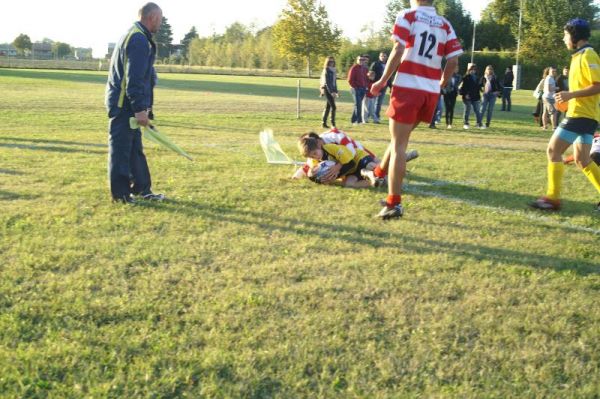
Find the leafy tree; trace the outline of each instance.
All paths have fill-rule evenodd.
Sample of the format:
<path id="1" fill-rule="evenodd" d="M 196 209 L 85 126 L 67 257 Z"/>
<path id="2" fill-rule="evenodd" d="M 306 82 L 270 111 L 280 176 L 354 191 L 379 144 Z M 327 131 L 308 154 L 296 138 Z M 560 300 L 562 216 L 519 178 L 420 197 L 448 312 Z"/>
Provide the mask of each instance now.
<path id="1" fill-rule="evenodd" d="M 530 0 L 524 3 L 523 16 L 523 29 L 521 39 L 521 49 L 523 57 L 532 60 L 537 60 L 548 63 L 555 63 L 568 58 L 568 52 L 562 40 L 564 23 L 573 18 L 578 17 L 593 21 L 598 11 L 597 7 L 590 0 Z"/>
<path id="2" fill-rule="evenodd" d="M 487 21 L 494 21 L 501 26 L 504 32 L 510 31 L 516 48 L 518 33 L 519 8 L 522 4 L 521 57 L 533 63 L 551 64 L 558 63 L 564 63 L 568 56 L 568 52 L 562 41 L 564 23 L 573 18 L 578 17 L 593 21 L 599 10 L 592 0 L 494 0 L 484 10 L 482 20 Z M 498 35 L 497 39 L 504 40 Z"/>
<path id="3" fill-rule="evenodd" d="M 493 20 L 483 19 L 477 24 L 476 31 L 476 38 L 475 49 L 478 50 L 484 49 L 500 51 L 501 50 L 513 50 L 516 46 L 516 38 L 512 34 L 510 25 L 500 24 Z"/>
<path id="4" fill-rule="evenodd" d="M 20 34 L 20 35 L 16 37 L 12 43 L 12 44 L 17 50 L 20 54 L 24 54 L 27 49 L 28 51 L 32 49 L 32 44 L 31 40 L 28 35 L 24 34 Z"/>
<path id="5" fill-rule="evenodd" d="M 69 44 L 60 42 L 53 42 L 52 45 L 53 51 L 56 56 L 56 57 L 60 59 L 70 55 L 71 54 L 73 50 L 71 46 Z"/>
<path id="6" fill-rule="evenodd" d="M 337 53 L 340 47 L 341 31 L 329 21 L 327 12 L 324 6 L 316 3 L 316 0 L 288 0 L 287 8 L 283 10 L 280 18 L 273 27 L 273 34 L 274 44 L 281 54 L 286 57 L 294 64 L 298 66 L 305 63 L 310 78 L 311 66 L 318 58 Z"/>
<path id="7" fill-rule="evenodd" d="M 172 47 L 173 37 L 172 29 L 166 17 L 163 16 L 163 21 L 159 31 L 155 34 L 154 39 L 157 45 L 157 54 L 158 58 L 166 58 L 170 56 L 171 51 Z"/>
<path id="8" fill-rule="evenodd" d="M 183 46 L 183 54 L 185 54 L 187 58 L 188 56 L 188 51 L 192 40 L 199 37 L 199 36 L 195 27 L 194 25 L 190 30 L 184 37 L 181 41 L 181 43 Z"/>

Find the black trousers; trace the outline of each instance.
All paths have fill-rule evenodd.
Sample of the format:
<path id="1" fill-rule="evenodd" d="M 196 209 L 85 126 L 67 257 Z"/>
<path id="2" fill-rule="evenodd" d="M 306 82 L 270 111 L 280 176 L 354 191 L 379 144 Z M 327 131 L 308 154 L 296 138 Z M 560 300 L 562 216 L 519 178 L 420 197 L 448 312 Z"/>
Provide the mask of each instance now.
<path id="1" fill-rule="evenodd" d="M 454 115 L 454 111 L 456 103 L 457 94 L 444 94 L 443 96 L 445 107 L 445 116 L 446 124 L 448 125 L 452 125 Z"/>
<path id="2" fill-rule="evenodd" d="M 329 90 L 325 90 L 326 105 L 324 110 L 323 112 L 323 116 L 322 118 L 323 124 L 326 124 L 330 113 L 331 111 L 331 121 L 332 127 L 336 125 L 335 121 L 336 117 L 336 106 L 335 99 L 332 94 L 327 91 Z"/>
<path id="3" fill-rule="evenodd" d="M 109 142 L 108 171 L 111 194 L 114 199 L 120 199 L 131 194 L 146 194 L 151 192 L 151 178 L 146 158 L 143 149 L 140 129 L 131 129 L 129 123 L 129 118 L 134 116 L 122 109 L 118 115 L 110 119 L 109 124 Z"/>

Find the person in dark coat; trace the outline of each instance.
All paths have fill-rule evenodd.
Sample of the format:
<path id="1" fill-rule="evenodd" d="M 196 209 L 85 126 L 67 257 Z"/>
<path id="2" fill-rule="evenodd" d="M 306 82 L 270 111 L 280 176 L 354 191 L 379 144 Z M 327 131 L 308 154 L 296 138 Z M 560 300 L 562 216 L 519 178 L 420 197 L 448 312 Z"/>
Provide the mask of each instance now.
<path id="1" fill-rule="evenodd" d="M 504 76 L 503 80 L 502 97 L 502 106 L 501 111 L 505 111 L 510 112 L 512 103 L 511 102 L 511 96 L 513 88 L 514 75 L 511 68 L 507 66 Z"/>
<path id="2" fill-rule="evenodd" d="M 470 129 L 469 121 L 471 107 L 476 115 L 476 121 L 477 127 L 482 128 L 482 117 L 480 111 L 480 104 L 481 100 L 480 89 L 480 82 L 477 76 L 477 66 L 474 64 L 470 64 L 466 73 L 463 77 L 461 85 L 459 89 L 459 93 L 462 97 L 462 100 L 464 104 L 464 113 L 463 117 L 464 121 L 464 129 Z"/>
<path id="3" fill-rule="evenodd" d="M 152 193 L 150 172 L 143 150 L 140 127 L 150 125 L 149 112 L 152 108 L 153 96 L 153 87 L 156 81 L 155 71 L 153 67 L 156 55 L 156 45 L 152 37 L 159 29 L 162 23 L 162 10 L 154 3 L 147 3 L 139 10 L 139 19 L 119 41 L 112 56 L 106 88 L 105 103 L 109 119 L 109 150 L 108 171 L 112 201 L 132 204 L 136 202 L 132 195 L 139 195 L 142 199 L 155 200 L 163 200 L 165 195 Z M 129 120 L 135 120 L 136 128 L 131 124 Z"/>
<path id="4" fill-rule="evenodd" d="M 501 87 L 497 77 L 494 73 L 494 68 L 490 65 L 488 65 L 485 70 L 484 76 L 480 79 L 480 86 L 483 91 L 483 99 L 481 107 L 481 114 L 486 116 L 486 122 L 484 128 L 488 128 L 490 125 L 496 100 L 501 91 Z"/>
<path id="5" fill-rule="evenodd" d="M 330 56 L 325 59 L 324 67 L 320 79 L 320 93 L 322 97 L 325 97 L 326 103 L 322 118 L 322 127 L 329 128 L 327 122 L 330 112 L 331 114 L 331 124 L 334 128 L 336 125 L 336 109 L 337 109 L 335 100 L 338 96 L 336 67 L 336 63 L 334 57 Z"/>

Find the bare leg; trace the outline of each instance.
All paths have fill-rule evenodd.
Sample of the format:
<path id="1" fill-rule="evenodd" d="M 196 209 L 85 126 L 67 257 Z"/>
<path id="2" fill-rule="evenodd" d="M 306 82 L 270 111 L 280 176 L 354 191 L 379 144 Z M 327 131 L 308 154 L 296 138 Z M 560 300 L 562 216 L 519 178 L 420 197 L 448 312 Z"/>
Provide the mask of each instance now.
<path id="1" fill-rule="evenodd" d="M 345 187 L 354 188 L 366 188 L 371 186 L 371 183 L 367 180 L 359 180 L 356 176 L 352 175 L 345 178 L 344 183 L 343 183 Z"/>
<path id="2" fill-rule="evenodd" d="M 590 155 L 591 145 L 579 143 L 574 143 L 574 156 L 575 162 L 580 169 L 586 168 L 592 160 Z"/>
<path id="3" fill-rule="evenodd" d="M 558 137 L 553 135 L 551 138 L 547 148 L 547 157 L 549 162 L 562 162 L 562 155 L 568 148 L 571 144 L 563 140 Z M 589 158 L 589 146 L 588 148 L 588 160 Z"/>
<path id="4" fill-rule="evenodd" d="M 388 195 L 400 195 L 403 180 L 406 170 L 406 150 L 411 132 L 419 123 L 411 124 L 400 123 L 392 119 L 391 118 L 389 124 L 391 136 L 390 150 L 390 167 L 388 171 Z"/>

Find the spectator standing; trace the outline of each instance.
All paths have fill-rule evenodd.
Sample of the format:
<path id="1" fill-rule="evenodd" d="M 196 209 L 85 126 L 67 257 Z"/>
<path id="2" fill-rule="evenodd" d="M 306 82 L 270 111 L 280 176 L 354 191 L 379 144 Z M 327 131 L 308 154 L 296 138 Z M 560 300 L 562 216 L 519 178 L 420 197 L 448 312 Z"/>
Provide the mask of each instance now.
<path id="1" fill-rule="evenodd" d="M 556 67 L 549 67 L 549 71 L 548 75 L 544 80 L 542 100 L 543 104 L 542 123 L 543 129 L 547 131 L 548 120 L 550 120 L 552 125 L 553 130 L 555 130 L 557 126 L 557 111 L 555 106 L 555 102 L 554 95 L 556 91 Z"/>
<path id="2" fill-rule="evenodd" d="M 366 92 L 368 84 L 367 69 L 365 65 L 366 61 L 365 57 L 361 55 L 357 57 L 356 62 L 349 70 L 347 80 L 350 86 L 350 90 L 354 101 L 354 107 L 351 119 L 352 124 L 356 124 L 363 123 L 362 116 L 362 105 Z"/>
<path id="3" fill-rule="evenodd" d="M 477 75 L 477 66 L 474 64 L 470 64 L 468 68 L 467 72 L 464 76 L 458 93 L 462 96 L 462 100 L 464 104 L 464 112 L 463 116 L 464 122 L 463 129 L 470 129 L 469 121 L 471 107 L 476 115 L 476 126 L 482 129 L 482 117 L 480 111 L 480 102 L 481 98 L 480 91 L 480 84 Z"/>
<path id="4" fill-rule="evenodd" d="M 454 113 L 454 109 L 456 104 L 456 100 L 458 93 L 458 88 L 462 80 L 462 76 L 458 73 L 459 69 L 458 64 L 455 70 L 451 77 L 448 84 L 442 91 L 445 109 L 445 118 L 447 129 L 451 129 L 452 127 Z"/>
<path id="5" fill-rule="evenodd" d="M 374 82 L 375 75 L 375 71 L 368 71 L 368 85 L 366 94 L 363 103 L 363 122 L 368 123 L 370 117 L 374 123 L 379 123 L 378 119 L 376 118 L 375 111 L 376 97 L 370 91 L 371 88 Z"/>
<path id="6" fill-rule="evenodd" d="M 379 80 L 383 74 L 388 57 L 388 54 L 385 52 L 381 52 L 377 61 L 373 62 L 370 67 L 370 71 L 375 72 L 375 81 Z M 375 119 L 374 123 L 380 123 L 380 113 L 387 89 L 392 87 L 392 80 L 391 77 L 388 81 L 386 86 L 382 88 L 381 92 L 379 94 L 376 98 L 375 109 Z"/>
<path id="7" fill-rule="evenodd" d="M 490 125 L 497 96 L 500 94 L 501 88 L 500 84 L 495 74 L 492 66 L 488 65 L 485 70 L 484 76 L 481 78 L 480 85 L 483 90 L 483 100 L 481 106 L 481 111 L 482 119 L 485 114 L 486 118 L 485 127 L 481 128 L 488 128 Z"/>
<path id="8" fill-rule="evenodd" d="M 556 80 L 556 84 L 557 88 L 556 93 L 558 93 L 562 91 L 569 91 L 569 87 L 568 80 L 569 69 L 568 67 L 564 67 L 562 71 L 562 73 Z M 561 120 L 562 114 L 561 112 L 557 110 L 557 122 Z"/>
<path id="9" fill-rule="evenodd" d="M 534 96 L 537 100 L 536 106 L 532 114 L 536 123 L 541 127 L 543 126 L 542 120 L 543 106 L 542 95 L 543 97 L 543 88 L 544 82 L 549 72 L 550 67 L 546 67 L 543 71 L 541 80 L 536 87 L 534 91 Z"/>
<path id="10" fill-rule="evenodd" d="M 330 56 L 325 59 L 324 67 L 320 79 L 320 90 L 321 96 L 324 96 L 326 100 L 326 104 L 322 116 L 322 127 L 329 128 L 327 121 L 330 113 L 331 115 L 331 124 L 334 128 L 336 125 L 336 109 L 337 109 L 335 100 L 338 96 L 337 82 L 336 63 L 334 57 Z"/>
<path id="11" fill-rule="evenodd" d="M 511 96 L 513 88 L 514 76 L 511 68 L 507 66 L 504 76 L 503 80 L 502 97 L 502 106 L 501 111 L 505 111 L 510 112 L 511 110 Z"/>

